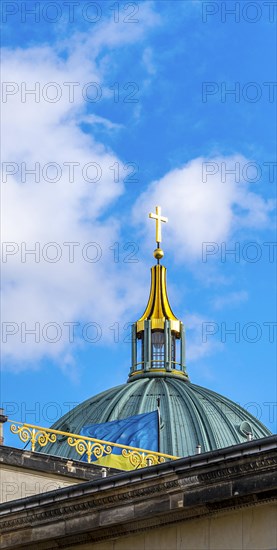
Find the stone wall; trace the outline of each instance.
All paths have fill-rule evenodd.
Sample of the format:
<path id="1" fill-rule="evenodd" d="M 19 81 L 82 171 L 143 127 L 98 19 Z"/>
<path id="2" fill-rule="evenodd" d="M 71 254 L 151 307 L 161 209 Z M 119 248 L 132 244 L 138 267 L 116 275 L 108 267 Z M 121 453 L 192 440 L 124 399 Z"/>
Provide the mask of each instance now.
<path id="1" fill-rule="evenodd" d="M 0 547 L 4 550 L 53 550 L 58 548 L 68 550 L 277 550 L 277 453 L 277 436 L 270 437 L 237 445 L 224 449 L 180 459 L 135 471 L 118 473 L 102 479 L 91 467 L 93 478 L 82 483 L 74 483 L 74 476 L 71 486 L 0 504 Z M 50 460 L 53 475 L 66 470 L 68 464 L 49 456 L 41 457 L 36 470 L 46 471 Z M 82 468 L 82 463 L 76 463 L 75 469 Z"/>
<path id="2" fill-rule="evenodd" d="M 230 511 L 208 518 L 177 523 L 173 525 L 160 528 L 156 528 L 144 533 L 101 543 L 71 546 L 69 550 L 277 550 L 277 505 L 269 503 L 235 511 Z"/>
<path id="3" fill-rule="evenodd" d="M 4 503 L 10 501 L 23 498 L 42 493 L 55 490 L 89 480 L 102 478 L 102 467 L 89 464 L 34 452 L 35 453 L 5 446 L 0 446 L 0 503 Z M 118 470 L 106 469 L 107 476 L 118 472 Z"/>
<path id="4" fill-rule="evenodd" d="M 45 473 L 14 467 L 7 467 L 1 466 L 0 473 L 1 488 L 0 497 L 0 502 L 5 502 L 16 499 L 25 498 L 29 496 L 54 490 L 74 484 L 80 483 L 81 479 L 72 478 L 61 475 L 57 475 L 45 472 Z"/>

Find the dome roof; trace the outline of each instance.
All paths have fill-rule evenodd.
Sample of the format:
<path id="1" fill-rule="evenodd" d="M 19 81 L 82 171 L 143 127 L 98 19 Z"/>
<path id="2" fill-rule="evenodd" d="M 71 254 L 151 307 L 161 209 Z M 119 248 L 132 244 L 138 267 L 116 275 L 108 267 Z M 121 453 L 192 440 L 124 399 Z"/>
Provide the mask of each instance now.
<path id="1" fill-rule="evenodd" d="M 166 268 L 159 263 L 164 254 L 160 248 L 161 236 L 161 223 L 168 220 L 161 215 L 161 208 L 156 206 L 156 214 L 149 214 L 156 222 L 156 237 L 157 249 L 153 252 L 158 264 L 151 268 L 151 283 L 149 299 L 144 314 L 132 327 L 132 362 L 128 382 L 120 386 L 112 388 L 89 399 L 76 407 L 56 422 L 51 428 L 65 432 L 79 434 L 84 426 L 118 420 L 156 410 L 159 400 L 160 406 L 160 452 L 181 457 L 195 454 L 196 447 L 200 445 L 202 452 L 210 451 L 247 441 L 247 437 L 260 438 L 270 435 L 270 431 L 249 413 L 234 402 L 212 391 L 190 383 L 186 369 L 185 354 L 185 335 L 183 323 L 175 317 L 169 303 L 166 287 Z M 57 441 L 44 447 L 44 452 L 71 458 L 80 458 L 74 448 L 68 446 L 66 435 L 57 435 Z"/>
<path id="2" fill-rule="evenodd" d="M 124 418 L 134 415 L 154 411 L 157 407 L 157 398 L 160 398 L 161 423 L 160 438 L 161 452 L 181 457 L 195 454 L 197 445 L 201 445 L 202 452 L 214 450 L 247 441 L 247 433 L 252 433 L 253 438 L 260 438 L 270 435 L 270 431 L 249 413 L 237 404 L 226 398 L 210 390 L 181 379 L 163 376 L 157 377 L 143 378 L 112 388 L 85 401 L 73 409 L 57 421 L 52 427 L 58 430 L 79 434 L 83 426 L 94 423 L 102 423 Z M 77 459 L 77 452 L 67 445 L 65 436 L 57 436 L 57 442 L 46 447 L 44 451 L 53 454 Z"/>

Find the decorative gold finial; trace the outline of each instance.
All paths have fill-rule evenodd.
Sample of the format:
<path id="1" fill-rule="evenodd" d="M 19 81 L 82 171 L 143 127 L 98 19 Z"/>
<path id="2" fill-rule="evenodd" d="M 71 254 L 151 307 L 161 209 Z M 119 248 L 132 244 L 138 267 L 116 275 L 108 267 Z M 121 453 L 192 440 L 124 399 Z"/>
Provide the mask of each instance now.
<path id="1" fill-rule="evenodd" d="M 168 222 L 168 218 L 161 215 L 161 208 L 160 206 L 156 206 L 156 214 L 153 213 L 149 213 L 149 218 L 157 220 L 156 221 L 156 237 L 157 247 L 154 252 L 154 256 L 158 261 L 164 256 L 164 252 L 163 251 L 160 247 L 160 243 L 162 242 L 162 233 L 161 226 L 162 222 L 166 223 Z"/>

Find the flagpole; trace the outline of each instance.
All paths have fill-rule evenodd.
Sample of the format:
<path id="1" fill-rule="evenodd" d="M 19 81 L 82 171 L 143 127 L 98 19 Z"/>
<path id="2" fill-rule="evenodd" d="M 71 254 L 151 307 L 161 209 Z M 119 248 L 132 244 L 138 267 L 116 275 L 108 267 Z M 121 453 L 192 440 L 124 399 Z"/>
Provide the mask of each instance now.
<path id="1" fill-rule="evenodd" d="M 161 422 L 160 413 L 160 397 L 158 397 L 157 400 L 157 404 L 158 420 L 158 452 L 162 452 L 160 450 L 160 426 Z"/>

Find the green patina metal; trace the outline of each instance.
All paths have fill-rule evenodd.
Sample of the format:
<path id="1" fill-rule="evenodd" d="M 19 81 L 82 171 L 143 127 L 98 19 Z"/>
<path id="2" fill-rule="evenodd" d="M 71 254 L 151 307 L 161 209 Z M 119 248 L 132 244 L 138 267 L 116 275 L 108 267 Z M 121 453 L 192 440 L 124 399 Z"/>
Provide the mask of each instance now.
<path id="1" fill-rule="evenodd" d="M 186 456 L 195 454 L 197 445 L 201 445 L 201 452 L 214 450 L 247 441 L 247 431 L 242 428 L 248 425 L 254 439 L 265 437 L 271 434 L 267 428 L 247 411 L 232 401 L 210 390 L 181 379 L 165 375 L 137 379 L 130 383 L 115 387 L 95 396 L 76 407 L 56 422 L 52 427 L 59 430 L 80 433 L 83 426 L 92 423 L 103 423 L 155 410 L 157 406 L 157 398 L 160 398 L 161 424 L 160 438 L 161 452 L 178 456 Z M 72 458 L 76 455 L 74 449 L 69 448 L 66 441 L 61 441 L 47 446 L 43 451 L 52 454 Z"/>
<path id="2" fill-rule="evenodd" d="M 166 269 L 158 263 L 151 271 L 151 286 L 148 304 L 143 315 L 132 327 L 132 363 L 127 383 L 110 389 L 89 399 L 76 407 L 55 423 L 52 429 L 79 434 L 84 426 L 96 423 L 104 423 L 156 410 L 159 399 L 160 407 L 160 452 L 171 455 L 183 457 L 195 454 L 197 448 L 203 452 L 210 451 L 238 444 L 252 438 L 257 439 L 265 437 L 271 434 L 267 428 L 246 410 L 230 400 L 210 390 L 191 383 L 187 374 L 185 363 L 185 336 L 183 324 L 175 317 L 169 304 L 166 287 Z M 44 447 L 44 452 L 70 458 L 76 458 L 76 451 L 68 446 L 64 437 Z M 162 256 L 159 248 L 155 251 L 158 262 Z"/>

